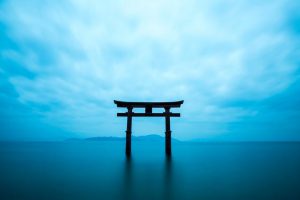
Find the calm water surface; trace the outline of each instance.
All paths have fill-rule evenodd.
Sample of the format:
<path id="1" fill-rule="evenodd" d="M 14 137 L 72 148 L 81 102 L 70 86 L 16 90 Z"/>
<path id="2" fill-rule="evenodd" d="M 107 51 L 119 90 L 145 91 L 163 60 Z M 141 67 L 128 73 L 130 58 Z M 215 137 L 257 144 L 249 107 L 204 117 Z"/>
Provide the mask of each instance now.
<path id="1" fill-rule="evenodd" d="M 173 155 L 171 159 L 167 159 L 164 154 L 164 144 L 160 142 L 143 142 L 139 141 L 133 142 L 133 154 L 130 160 L 126 159 L 124 152 L 124 142 L 120 141 L 104 142 L 81 141 L 77 142 L 14 142 L 0 142 L 0 200 L 21 199 L 52 199 L 99 199 L 208 199 L 282 199 L 293 200 L 300 199 L 300 143 L 173 143 Z"/>

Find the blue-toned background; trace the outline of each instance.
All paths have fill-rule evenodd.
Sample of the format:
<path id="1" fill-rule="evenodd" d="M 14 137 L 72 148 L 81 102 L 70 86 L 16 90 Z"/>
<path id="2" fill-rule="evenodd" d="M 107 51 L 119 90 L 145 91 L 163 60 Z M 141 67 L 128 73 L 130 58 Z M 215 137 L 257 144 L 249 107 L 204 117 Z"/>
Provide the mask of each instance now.
<path id="1" fill-rule="evenodd" d="M 143 101 L 186 100 L 180 111 L 183 117 L 172 121 L 173 137 L 184 140 L 194 139 L 209 140 L 259 140 L 300 141 L 300 85 L 299 80 L 300 58 L 300 2 L 291 0 L 239 1 L 218 0 L 208 1 L 189 0 L 185 1 L 164 0 L 150 1 L 87 1 L 83 0 L 57 1 L 32 1 L 2 0 L 0 4 L 0 140 L 60 140 L 76 137 L 115 136 L 124 136 L 125 120 L 116 118 L 116 110 L 113 99 Z M 154 133 L 164 133 L 163 119 L 138 119 L 133 121 L 133 134 L 140 135 Z"/>

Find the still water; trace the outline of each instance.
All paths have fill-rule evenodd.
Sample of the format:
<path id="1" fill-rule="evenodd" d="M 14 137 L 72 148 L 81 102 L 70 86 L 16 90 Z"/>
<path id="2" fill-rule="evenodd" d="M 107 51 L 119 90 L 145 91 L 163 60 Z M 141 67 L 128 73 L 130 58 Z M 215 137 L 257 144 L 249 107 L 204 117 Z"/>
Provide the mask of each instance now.
<path id="1" fill-rule="evenodd" d="M 66 142 L 0 142 L 0 200 L 22 199 L 32 199 L 73 199 L 95 199 L 99 200 L 112 199 L 236 199 L 282 199 L 293 200 L 300 199 L 300 143 L 189 143 L 173 142 L 173 157 L 169 159 L 164 156 L 164 142 L 151 142 L 135 141 L 132 145 L 132 159 L 126 159 L 124 152 L 124 141 L 70 141 Z"/>

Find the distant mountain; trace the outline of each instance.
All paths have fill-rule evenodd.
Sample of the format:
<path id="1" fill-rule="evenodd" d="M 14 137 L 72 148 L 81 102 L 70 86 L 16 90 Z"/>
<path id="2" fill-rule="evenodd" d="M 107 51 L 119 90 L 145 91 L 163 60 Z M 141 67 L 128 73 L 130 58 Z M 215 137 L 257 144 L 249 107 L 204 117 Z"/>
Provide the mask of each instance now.
<path id="1" fill-rule="evenodd" d="M 111 137 L 92 137 L 84 139 L 82 140 L 91 141 L 122 141 L 126 138 L 122 137 L 113 137 L 109 136 Z"/>
<path id="2" fill-rule="evenodd" d="M 139 136 L 132 136 L 132 141 L 140 141 L 157 142 L 164 142 L 166 138 L 158 135 L 152 134 L 151 135 Z M 125 139 L 125 137 L 113 137 L 109 136 L 111 137 L 93 137 L 82 139 L 75 139 L 77 138 L 68 139 L 67 141 L 101 141 L 124 141 Z M 172 138 L 172 141 L 176 142 L 179 141 L 179 140 Z"/>
<path id="3" fill-rule="evenodd" d="M 132 136 L 132 140 L 135 141 L 147 141 L 156 142 L 165 141 L 165 137 L 159 136 L 160 135 L 150 134 L 152 135 L 138 136 Z"/>

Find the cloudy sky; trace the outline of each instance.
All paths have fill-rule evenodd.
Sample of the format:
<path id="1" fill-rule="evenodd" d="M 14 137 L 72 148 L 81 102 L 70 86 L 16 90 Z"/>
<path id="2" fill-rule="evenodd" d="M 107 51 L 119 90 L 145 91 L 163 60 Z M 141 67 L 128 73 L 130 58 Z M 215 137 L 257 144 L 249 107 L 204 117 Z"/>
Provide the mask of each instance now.
<path id="1" fill-rule="evenodd" d="M 249 1 L 217 0 L 208 1 L 190 0 L 161 0 L 145 1 L 135 0 L 123 1 L 51 0 L 47 1 L 31 0 L 26 1 L 10 0 L 1 0 L 0 8 L 0 140 L 60 140 L 73 137 L 124 136 L 126 119 L 116 117 L 116 112 L 124 110 L 115 108 L 113 100 L 155 101 L 186 100 L 179 110 L 183 116 L 172 120 L 173 136 L 180 139 L 255 140 L 300 140 L 300 2 L 296 0 L 259 0 Z M 146 118 L 133 120 L 133 135 L 164 134 L 164 118 L 152 119 Z"/>

